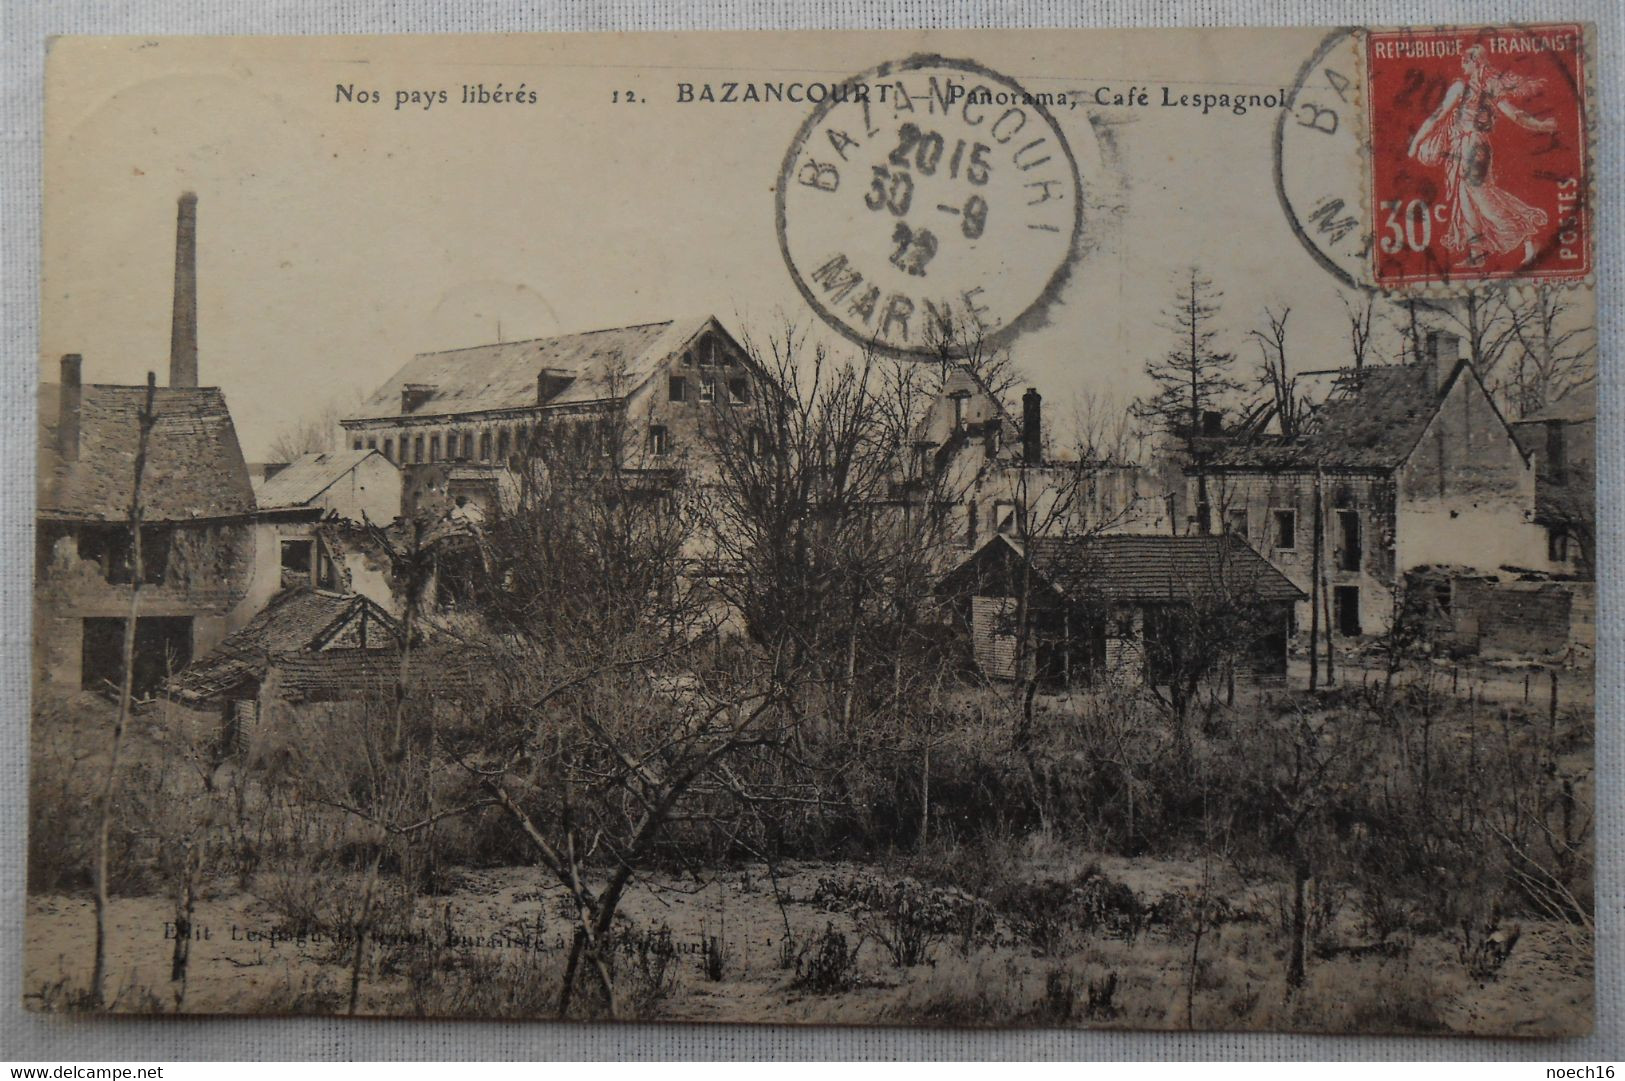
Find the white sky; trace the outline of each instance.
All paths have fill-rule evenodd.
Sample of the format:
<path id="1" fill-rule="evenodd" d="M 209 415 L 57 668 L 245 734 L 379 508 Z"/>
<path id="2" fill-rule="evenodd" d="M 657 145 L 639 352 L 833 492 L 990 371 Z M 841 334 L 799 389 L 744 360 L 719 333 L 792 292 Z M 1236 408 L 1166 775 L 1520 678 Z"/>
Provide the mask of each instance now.
<path id="1" fill-rule="evenodd" d="M 1250 371 L 1257 351 L 1244 337 L 1264 304 L 1293 304 L 1290 332 L 1298 367 L 1344 364 L 1346 329 L 1337 286 L 1291 235 L 1271 186 L 1272 110 L 1236 115 L 1154 107 L 1161 88 L 1268 92 L 1288 86 L 1321 30 L 1085 32 L 1081 31 L 319 39 L 64 40 L 53 47 L 48 86 L 42 360 L 49 379 L 62 352 L 83 352 L 88 382 L 136 382 L 167 367 L 176 195 L 189 188 L 199 193 L 200 381 L 224 387 L 250 460 L 299 419 L 370 392 L 415 352 L 496 341 L 506 340 L 713 312 L 738 333 L 769 334 L 782 313 L 805 324 L 814 319 L 785 270 L 775 237 L 773 189 L 784 152 L 810 106 L 676 104 L 676 82 L 842 78 L 923 49 L 975 59 L 1034 90 L 1152 87 L 1153 107 L 1110 111 L 1116 144 L 1090 185 L 1123 211 L 1076 269 L 1048 325 L 1017 340 L 1015 358 L 1060 414 L 1080 391 L 1128 398 L 1144 390 L 1143 362 L 1169 344 L 1158 323 L 1179 269 L 1198 262 L 1225 292 L 1224 342 Z M 539 90 L 539 105 L 458 105 L 463 82 Z M 1062 130 L 1085 161 L 1099 159 L 1086 108 L 1059 113 Z M 394 111 L 394 90 L 448 89 L 450 104 Z M 334 103 L 339 82 L 382 90 L 379 105 Z M 646 103 L 611 105 L 615 88 L 634 90 Z"/>

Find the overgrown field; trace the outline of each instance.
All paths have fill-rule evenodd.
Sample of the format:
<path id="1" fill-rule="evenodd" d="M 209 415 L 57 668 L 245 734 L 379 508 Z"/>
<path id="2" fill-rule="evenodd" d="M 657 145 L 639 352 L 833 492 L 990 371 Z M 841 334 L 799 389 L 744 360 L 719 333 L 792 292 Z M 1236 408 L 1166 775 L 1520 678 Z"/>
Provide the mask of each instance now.
<path id="1" fill-rule="evenodd" d="M 509 818 L 448 784 L 431 799 L 444 813 L 429 830 L 387 830 L 355 811 L 367 795 L 318 784 L 306 755 L 336 755 L 346 718 L 338 707 L 312 710 L 299 728 L 259 733 L 248 753 L 225 753 L 212 718 L 160 706 L 136 716 L 110 834 L 109 991 L 113 1010 L 553 1017 L 956 1025 L 1022 1025 L 1551 1035 L 1587 1031 L 1592 1013 L 1591 730 L 1589 695 L 1559 704 L 1480 696 L 1481 683 L 1424 672 L 1420 678 L 1317 692 L 1245 688 L 1230 705 L 1211 698 L 1181 739 L 1154 704 L 1112 690 L 1057 698 L 994 687 L 958 691 L 924 739 L 892 739 L 849 757 L 813 803 L 716 833 L 690 807 L 630 880 L 595 948 L 575 949 L 595 914 L 581 907 L 617 866 L 613 850 L 579 854 L 595 888 L 574 892 L 546 868 Z M 95 927 L 91 903 L 94 791 L 105 769 L 106 703 L 79 696 L 41 702 L 34 723 L 27 962 L 30 1004 L 59 1010 L 85 1005 Z M 836 753 L 810 740 L 805 755 Z"/>

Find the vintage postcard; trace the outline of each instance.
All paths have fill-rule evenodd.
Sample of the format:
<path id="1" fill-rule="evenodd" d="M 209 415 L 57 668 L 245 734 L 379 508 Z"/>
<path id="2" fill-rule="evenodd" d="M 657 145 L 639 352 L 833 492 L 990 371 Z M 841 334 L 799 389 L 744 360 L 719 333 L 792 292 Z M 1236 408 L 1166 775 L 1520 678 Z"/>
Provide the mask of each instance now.
<path id="1" fill-rule="evenodd" d="M 36 1010 L 1559 1036 L 1590 1031 L 1593 1008 L 1595 524 L 1594 31 L 1583 23 L 1358 29 L 615 34 L 365 38 L 55 39 L 48 52 L 25 1000 Z"/>

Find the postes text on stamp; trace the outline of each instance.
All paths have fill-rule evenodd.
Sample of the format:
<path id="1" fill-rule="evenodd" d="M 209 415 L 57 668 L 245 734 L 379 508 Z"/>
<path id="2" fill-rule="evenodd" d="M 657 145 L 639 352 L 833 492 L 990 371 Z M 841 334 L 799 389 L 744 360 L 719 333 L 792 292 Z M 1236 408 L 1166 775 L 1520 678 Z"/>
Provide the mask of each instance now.
<path id="1" fill-rule="evenodd" d="M 1375 228 L 1371 273 L 1378 288 L 1401 288 L 1510 279 L 1582 279 L 1590 272 L 1583 31 L 1576 24 L 1373 32 L 1367 38 L 1371 210 Z"/>

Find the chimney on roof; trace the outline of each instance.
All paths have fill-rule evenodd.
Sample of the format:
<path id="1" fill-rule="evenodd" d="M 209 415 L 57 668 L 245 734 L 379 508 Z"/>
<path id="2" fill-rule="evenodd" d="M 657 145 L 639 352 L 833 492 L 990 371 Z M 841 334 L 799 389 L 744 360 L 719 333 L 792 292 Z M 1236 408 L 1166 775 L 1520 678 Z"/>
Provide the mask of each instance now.
<path id="1" fill-rule="evenodd" d="M 187 191 L 179 197 L 177 219 L 175 272 L 172 323 L 169 385 L 173 387 L 196 387 L 198 383 L 196 238 L 196 194 Z"/>
<path id="2" fill-rule="evenodd" d="M 1461 359 L 1460 349 L 1461 341 L 1460 336 L 1447 331 L 1429 330 L 1426 335 L 1425 343 L 1426 359 L 1433 374 L 1435 391 L 1442 391 Z"/>
<path id="3" fill-rule="evenodd" d="M 1030 465 L 1039 465 L 1042 459 L 1041 395 L 1035 388 L 1029 387 L 1022 397 L 1023 411 L 1022 438 L 1024 463 Z"/>
<path id="4" fill-rule="evenodd" d="M 80 442 L 82 390 L 81 374 L 82 360 L 81 354 L 64 354 L 60 361 L 60 406 L 57 433 L 58 454 L 64 461 L 75 461 L 79 458 Z"/>

